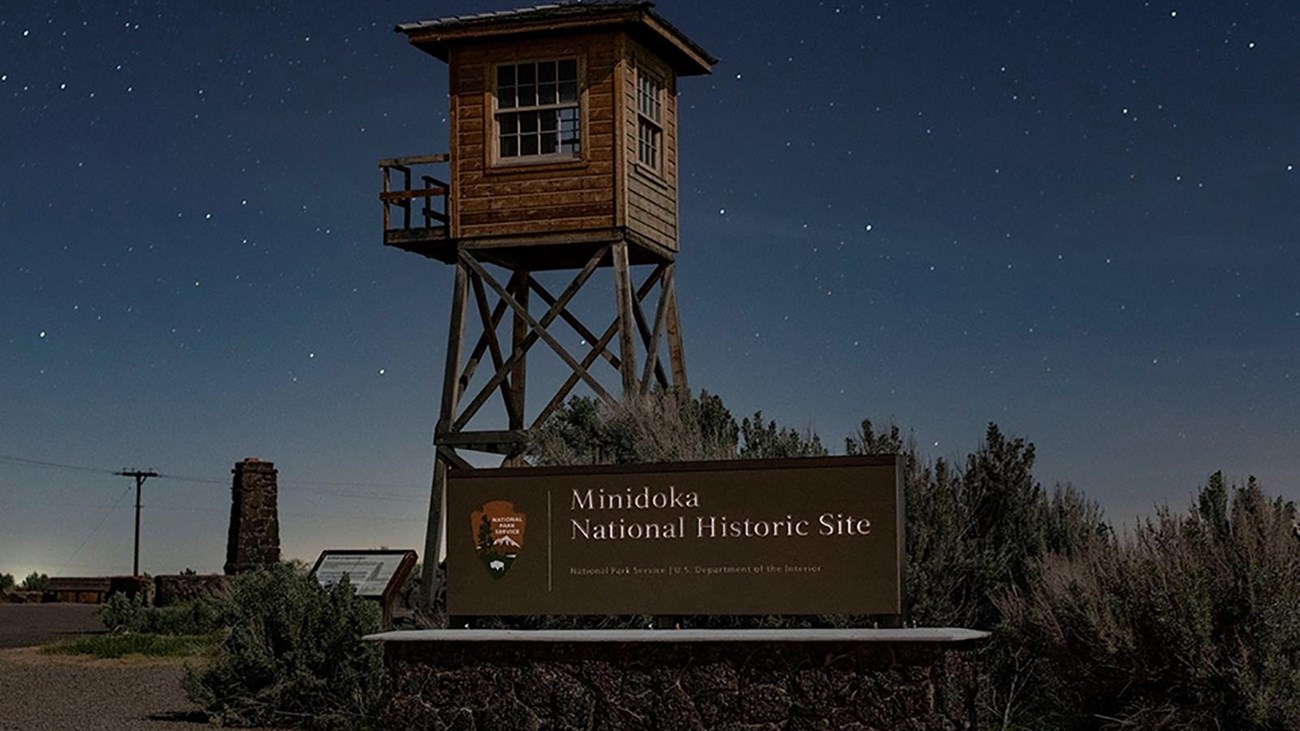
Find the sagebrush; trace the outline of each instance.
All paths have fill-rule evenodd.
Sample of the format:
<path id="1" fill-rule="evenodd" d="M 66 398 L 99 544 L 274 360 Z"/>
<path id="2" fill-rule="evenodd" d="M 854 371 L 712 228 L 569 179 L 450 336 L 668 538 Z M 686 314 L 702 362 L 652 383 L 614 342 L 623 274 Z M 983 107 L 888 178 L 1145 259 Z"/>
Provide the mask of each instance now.
<path id="1" fill-rule="evenodd" d="M 361 641 L 362 636 L 379 631 L 380 617 L 378 606 L 357 596 L 346 580 L 325 589 L 313 579 L 284 566 L 274 566 L 239 575 L 232 583 L 224 614 L 229 629 L 207 665 L 189 670 L 184 684 L 191 698 L 224 723 L 239 725 L 304 725 L 315 728 L 360 728 L 371 724 L 383 695 L 385 679 L 380 645 Z"/>
<path id="2" fill-rule="evenodd" d="M 1005 619 L 1000 630 L 1007 642 L 1023 649 L 1025 680 L 1039 692 L 1023 698 L 1026 726 L 1065 728 L 1300 729 L 1300 541 L 1295 504 L 1268 496 L 1252 477 L 1245 486 L 1228 487 L 1217 472 L 1200 492 L 1194 507 L 1184 515 L 1163 509 L 1122 538 L 1094 540 L 1072 554 L 1053 554 L 1043 561 L 1041 578 L 1027 591 L 1004 591 L 997 599 Z"/>

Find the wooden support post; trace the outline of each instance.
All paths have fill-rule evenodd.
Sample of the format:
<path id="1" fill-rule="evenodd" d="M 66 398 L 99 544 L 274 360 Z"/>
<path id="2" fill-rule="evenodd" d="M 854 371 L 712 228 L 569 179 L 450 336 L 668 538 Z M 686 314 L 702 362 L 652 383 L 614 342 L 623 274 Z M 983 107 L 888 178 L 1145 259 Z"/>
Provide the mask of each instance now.
<path id="1" fill-rule="evenodd" d="M 525 427 L 526 409 L 526 354 L 521 347 L 529 331 L 528 323 L 520 314 L 514 313 L 512 323 L 511 356 L 520 353 L 508 379 L 514 405 L 509 415 L 509 429 L 522 431 Z M 533 280 L 528 271 L 518 271 L 508 287 L 517 301 L 527 310 L 529 306 L 529 295 Z M 523 466 L 523 451 L 526 442 L 515 452 L 507 455 L 503 461 L 503 466 Z"/>
<path id="2" fill-rule="evenodd" d="M 525 410 L 526 353 L 521 352 L 522 344 L 529 331 L 528 323 L 517 311 L 513 316 L 512 327 L 511 354 L 520 353 L 508 380 L 515 405 L 509 424 L 510 429 L 524 429 Z M 517 272 L 512 295 L 526 311 L 529 306 L 529 297 L 531 277 L 528 271 Z"/>
<path id="3" fill-rule="evenodd" d="M 464 346 L 465 316 L 468 296 L 468 269 L 462 264 L 457 264 L 455 272 L 449 331 L 439 418 L 435 427 L 434 440 L 436 445 L 440 435 L 448 431 L 454 419 L 461 391 L 458 374 Z M 430 610 L 438 588 L 434 583 L 440 580 L 438 569 L 444 536 L 444 512 L 447 460 L 441 452 L 435 452 L 434 468 L 423 558 L 421 600 Z"/>
<path id="4" fill-rule="evenodd" d="M 675 263 L 669 263 L 667 267 L 667 277 L 661 295 L 667 299 L 666 322 L 666 335 L 674 387 L 686 392 L 689 388 L 687 381 L 683 349 L 678 305 L 675 290 Z"/>
<path id="5" fill-rule="evenodd" d="M 627 241 L 620 241 L 612 246 L 612 254 L 619 327 L 619 341 L 623 395 L 625 400 L 636 394 L 636 365 L 635 342 L 633 336 L 633 310 L 635 306 L 632 295 L 632 288 Z"/>
<path id="6" fill-rule="evenodd" d="M 642 307 L 643 296 L 639 295 L 633 299 L 632 311 L 636 327 L 647 350 L 650 348 L 652 333 Z M 662 365 L 657 359 L 653 361 L 655 374 L 660 384 L 667 387 L 668 381 Z M 655 276 L 661 277 L 666 275 L 668 264 L 659 264 L 655 270 Z M 664 302 L 663 294 L 666 290 L 661 288 L 660 305 Z"/>
<path id="7" fill-rule="evenodd" d="M 442 543 L 444 539 L 442 521 L 445 516 L 446 490 L 448 464 L 440 450 L 435 450 L 434 467 L 431 490 L 431 495 L 421 576 L 419 603 L 431 616 L 438 614 L 434 603 L 439 594 L 444 575 L 440 570 Z"/>
<path id="8" fill-rule="evenodd" d="M 651 377 L 657 372 L 660 376 L 660 382 L 663 386 L 662 367 L 659 362 L 659 354 L 660 342 L 663 338 L 665 323 L 665 314 L 669 300 L 668 293 L 672 286 L 673 280 L 673 271 L 669 269 L 663 279 L 660 298 L 657 306 L 653 329 L 647 343 L 647 354 L 640 386 L 642 395 L 648 394 L 651 386 Z"/>

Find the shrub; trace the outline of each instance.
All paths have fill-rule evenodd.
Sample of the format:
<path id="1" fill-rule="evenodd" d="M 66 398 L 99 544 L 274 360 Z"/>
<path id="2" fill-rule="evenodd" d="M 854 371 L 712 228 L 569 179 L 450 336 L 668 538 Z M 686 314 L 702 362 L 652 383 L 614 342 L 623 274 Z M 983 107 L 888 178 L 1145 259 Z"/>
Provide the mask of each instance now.
<path id="1" fill-rule="evenodd" d="M 226 608 L 221 600 L 211 597 L 204 597 L 179 605 L 163 607 L 146 607 L 139 596 L 129 598 L 120 592 L 111 595 L 99 612 L 100 619 L 110 631 L 143 634 L 174 635 L 207 635 L 224 627 Z"/>
<path id="2" fill-rule="evenodd" d="M 1300 727 L 1300 541 L 1295 533 L 1295 504 L 1268 498 L 1252 478 L 1246 486 L 1228 489 L 1217 472 L 1199 493 L 1196 507 L 1183 516 L 1164 509 L 1121 540 L 1094 539 L 1071 554 L 1052 554 L 1042 563 L 1042 579 L 1026 592 L 1007 592 L 999 598 L 1005 638 L 1022 650 L 1028 682 L 1038 690 L 1022 710 L 1027 725 L 1082 729 L 1104 727 L 1278 729 Z"/>
<path id="3" fill-rule="evenodd" d="M 324 590 L 311 578 L 280 565 L 243 574 L 233 580 L 225 617 L 231 627 L 206 666 L 188 671 L 185 686 L 191 698 L 226 723 L 260 725 L 298 723 L 321 728 L 355 728 L 367 725 L 377 707 L 385 678 L 379 645 L 361 642 L 362 635 L 379 630 L 379 609 L 372 603 L 358 597 L 346 580 Z"/>
<path id="4" fill-rule="evenodd" d="M 758 411 L 751 417 L 741 421 L 739 457 L 747 459 L 761 459 L 826 456 L 828 452 L 822 444 L 818 435 L 812 431 L 800 432 L 791 427 L 781 428 L 773 421 L 764 422 L 762 412 Z"/>
<path id="5" fill-rule="evenodd" d="M 24 580 L 19 587 L 20 590 L 27 591 L 41 591 L 45 589 L 49 581 L 49 577 L 45 574 L 39 574 L 36 572 L 31 572 Z"/>
<path id="6" fill-rule="evenodd" d="M 528 451 L 534 462 L 542 465 L 563 466 L 587 464 L 624 464 L 735 458 L 739 428 L 718 397 L 702 391 L 698 399 L 677 390 L 657 390 L 645 396 L 635 397 L 617 406 L 610 406 L 591 398 L 573 397 L 533 433 Z"/>
<path id="7" fill-rule="evenodd" d="M 995 424 L 989 423 L 980 447 L 966 458 L 964 468 L 940 458 L 932 463 L 922 457 L 913 438 L 904 439 L 897 425 L 878 430 L 866 419 L 857 433 L 845 441 L 848 454 L 900 454 L 904 485 L 906 560 L 905 587 L 907 621 L 927 626 L 960 626 L 991 630 L 1000 619 L 992 594 L 1010 588 L 1024 590 L 1037 580 L 1037 563 L 1048 551 L 1065 550 L 1089 536 L 1108 533 L 1098 507 L 1070 487 L 1057 487 L 1051 496 L 1033 479 L 1034 445 L 1020 438 L 1007 438 Z"/>
<path id="8" fill-rule="evenodd" d="M 4 573 L 0 575 L 0 592 L 6 592 L 15 588 L 15 580 L 12 574 Z"/>

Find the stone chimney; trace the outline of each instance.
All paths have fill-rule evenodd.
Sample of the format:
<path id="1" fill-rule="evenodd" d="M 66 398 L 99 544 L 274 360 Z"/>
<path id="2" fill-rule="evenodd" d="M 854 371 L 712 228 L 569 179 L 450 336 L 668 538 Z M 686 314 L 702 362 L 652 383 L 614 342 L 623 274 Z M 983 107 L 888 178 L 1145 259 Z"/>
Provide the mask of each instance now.
<path id="1" fill-rule="evenodd" d="M 236 464 L 233 470 L 232 500 L 227 549 L 227 558 L 224 568 L 225 574 L 232 575 L 261 566 L 280 562 L 280 551 L 277 494 L 277 473 L 272 462 L 262 461 L 256 458 L 248 458 Z"/>

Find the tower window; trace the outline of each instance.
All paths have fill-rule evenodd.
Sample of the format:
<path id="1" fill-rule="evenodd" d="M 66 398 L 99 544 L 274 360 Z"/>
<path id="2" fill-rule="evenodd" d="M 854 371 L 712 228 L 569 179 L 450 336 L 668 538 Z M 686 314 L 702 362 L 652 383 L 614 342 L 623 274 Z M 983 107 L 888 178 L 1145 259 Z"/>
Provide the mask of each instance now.
<path id="1" fill-rule="evenodd" d="M 637 72 L 638 147 L 637 158 L 640 163 L 656 172 L 662 173 L 662 114 L 664 85 L 661 79 L 650 72 L 638 67 Z"/>
<path id="2" fill-rule="evenodd" d="M 495 116 L 497 130 L 498 156 L 502 160 L 553 156 L 562 157 L 577 157 L 580 153 L 580 115 L 578 85 L 578 65 L 575 59 L 497 65 Z"/>

